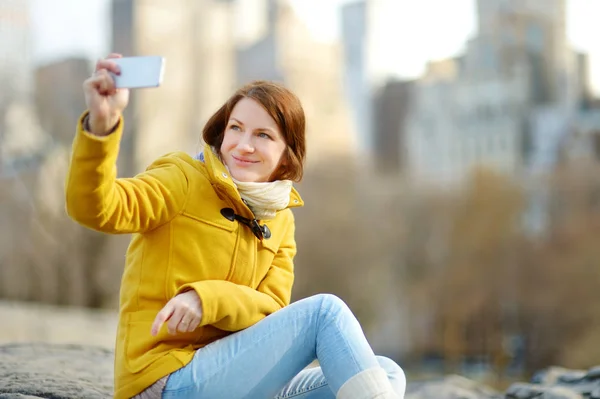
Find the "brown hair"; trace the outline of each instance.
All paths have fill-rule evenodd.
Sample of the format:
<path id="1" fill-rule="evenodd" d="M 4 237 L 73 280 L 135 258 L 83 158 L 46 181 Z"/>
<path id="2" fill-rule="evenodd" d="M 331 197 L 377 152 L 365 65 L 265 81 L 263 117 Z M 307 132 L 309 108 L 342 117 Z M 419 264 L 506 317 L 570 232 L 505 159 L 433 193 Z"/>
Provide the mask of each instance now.
<path id="1" fill-rule="evenodd" d="M 227 101 L 208 121 L 203 130 L 203 138 L 205 142 L 220 152 L 220 149 L 231 113 L 236 104 L 243 98 L 249 98 L 258 102 L 276 122 L 286 144 L 286 149 L 283 155 L 281 164 L 269 180 L 282 180 L 287 179 L 300 182 L 303 174 L 303 165 L 306 153 L 305 142 L 305 115 L 299 99 L 295 94 L 278 83 L 266 81 L 254 81 L 240 88 Z"/>

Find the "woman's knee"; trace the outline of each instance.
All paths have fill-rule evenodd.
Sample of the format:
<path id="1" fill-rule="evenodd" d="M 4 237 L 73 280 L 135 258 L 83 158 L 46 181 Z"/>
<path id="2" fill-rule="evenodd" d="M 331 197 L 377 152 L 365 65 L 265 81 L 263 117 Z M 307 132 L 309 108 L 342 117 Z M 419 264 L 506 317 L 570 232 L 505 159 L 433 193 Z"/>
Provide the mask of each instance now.
<path id="1" fill-rule="evenodd" d="M 382 356 L 377 356 L 378 363 L 386 372 L 390 381 L 396 392 L 400 393 L 400 392 L 404 393 L 406 386 L 406 377 L 404 372 L 402 368 L 394 361 L 386 357 Z"/>
<path id="2" fill-rule="evenodd" d="M 335 295 L 331 294 L 317 294 L 298 301 L 294 305 L 304 309 L 310 309 L 310 312 L 317 312 L 323 315 L 330 314 L 334 314 L 346 312 L 351 312 L 346 303 L 341 299 Z"/>
<path id="3" fill-rule="evenodd" d="M 333 321 L 340 325 L 358 325 L 358 322 L 348 306 L 342 299 L 332 294 L 317 294 L 301 300 L 296 303 L 298 312 L 311 315 L 310 319 L 318 329 L 328 324 Z"/>
<path id="4" fill-rule="evenodd" d="M 351 312 L 348 306 L 342 299 L 337 296 L 333 294 L 319 294 L 314 296 L 319 299 L 321 311 L 325 311 L 322 313 L 334 314 L 348 312 L 346 313 L 351 313 Z"/>

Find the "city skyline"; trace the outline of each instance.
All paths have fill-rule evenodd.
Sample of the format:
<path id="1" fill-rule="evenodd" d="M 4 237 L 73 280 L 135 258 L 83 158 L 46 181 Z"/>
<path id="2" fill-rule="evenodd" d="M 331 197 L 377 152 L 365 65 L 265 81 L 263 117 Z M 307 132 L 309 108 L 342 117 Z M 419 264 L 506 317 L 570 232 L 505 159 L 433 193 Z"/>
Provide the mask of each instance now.
<path id="1" fill-rule="evenodd" d="M 475 0 L 422 0 L 418 2 L 407 0 L 375 0 L 385 3 L 389 10 L 384 24 L 390 24 L 398 35 L 387 43 L 382 43 L 374 53 L 382 69 L 392 76 L 403 78 L 418 78 L 422 73 L 427 61 L 451 57 L 462 52 L 467 40 L 475 34 Z M 56 0 L 52 2 L 41 0 L 32 0 L 33 52 L 36 64 L 43 64 L 71 56 L 81 56 L 93 59 L 98 58 L 109 52 L 110 30 L 110 0 L 88 0 L 84 2 L 76 0 Z M 587 0 L 567 0 L 568 7 L 567 32 L 569 40 L 577 50 L 588 53 L 590 58 L 591 86 L 596 95 L 600 95 L 600 44 L 595 38 L 600 36 L 600 26 L 594 24 L 594 15 L 600 15 L 600 3 Z M 317 40 L 332 41 L 339 37 L 339 6 L 356 0 L 329 0 L 325 2 L 318 0 L 290 0 L 299 15 Z M 415 43 L 415 36 L 420 39 Z"/>

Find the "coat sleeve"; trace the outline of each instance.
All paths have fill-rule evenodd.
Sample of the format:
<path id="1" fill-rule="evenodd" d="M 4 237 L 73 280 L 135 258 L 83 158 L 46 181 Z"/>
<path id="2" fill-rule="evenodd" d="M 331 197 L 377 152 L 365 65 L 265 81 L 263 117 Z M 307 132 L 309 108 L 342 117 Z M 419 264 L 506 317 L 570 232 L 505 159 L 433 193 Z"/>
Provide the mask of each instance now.
<path id="1" fill-rule="evenodd" d="M 85 131 L 83 127 L 84 114 L 79 120 L 65 186 L 66 211 L 70 217 L 79 223 L 94 230 L 115 234 L 144 232 L 152 229 L 172 219 L 184 206 L 188 190 L 188 182 L 180 161 L 175 155 L 168 155 L 157 160 L 144 172 L 133 178 L 117 178 L 116 162 L 118 156 L 120 140 L 123 133 L 123 120 L 121 119 L 116 130 L 107 136 L 99 137 Z"/>
<path id="2" fill-rule="evenodd" d="M 201 299 L 203 314 L 200 326 L 211 325 L 226 331 L 238 331 L 251 326 L 271 314 L 284 307 L 289 305 L 294 278 L 293 261 L 296 252 L 294 219 L 292 215 L 287 231 L 270 268 L 266 275 L 256 289 L 222 280 L 206 280 L 183 285 L 177 292 L 180 293 L 193 288 Z"/>

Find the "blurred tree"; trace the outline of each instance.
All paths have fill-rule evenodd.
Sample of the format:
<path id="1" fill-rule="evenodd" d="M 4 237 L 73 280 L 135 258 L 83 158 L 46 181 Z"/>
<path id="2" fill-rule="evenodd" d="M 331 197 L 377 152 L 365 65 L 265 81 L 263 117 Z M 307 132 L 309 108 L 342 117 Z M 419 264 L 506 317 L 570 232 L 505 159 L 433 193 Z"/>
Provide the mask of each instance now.
<path id="1" fill-rule="evenodd" d="M 528 369 L 532 370 L 556 363 L 567 366 L 584 368 L 595 365 L 600 357 L 600 349 L 591 337 L 599 335 L 600 327 L 600 248 L 597 244 L 597 238 L 600 233 L 600 171 L 598 164 L 573 162 L 556 170 L 550 182 L 550 207 L 548 215 L 550 228 L 546 237 L 540 242 L 532 243 L 528 252 L 527 264 L 523 265 L 521 299 L 523 304 L 522 325 L 526 342 Z"/>
<path id="2" fill-rule="evenodd" d="M 414 338 L 413 349 L 417 358 L 429 354 L 438 354 L 445 359 L 449 371 L 456 371 L 459 364 L 466 359 L 482 359 L 501 373 L 516 354 L 507 344 L 513 337 L 523 341 L 525 369 L 529 373 L 552 364 L 562 364 L 568 367 L 583 368 L 593 366 L 600 356 L 600 351 L 594 341 L 600 331 L 600 248 L 596 243 L 600 228 L 600 174 L 597 165 L 581 165 L 569 164 L 557 170 L 549 183 L 550 191 L 549 227 L 546 235 L 538 237 L 527 236 L 520 226 L 526 192 L 509 179 L 484 170 L 476 171 L 462 192 L 441 194 L 416 201 L 411 208 L 403 210 L 409 233 L 403 245 L 406 286 L 412 310 L 410 320 Z"/>
<path id="3" fill-rule="evenodd" d="M 398 198 L 391 195 L 381 195 L 382 189 L 373 177 L 364 182 L 354 159 L 341 156 L 332 158 L 308 170 L 304 181 L 298 186 L 307 205 L 296 212 L 298 254 L 296 264 L 296 281 L 293 294 L 296 299 L 323 292 L 335 293 L 348 303 L 367 330 L 379 324 L 382 318 L 397 318 L 396 301 L 389 301 L 398 288 L 396 249 L 402 240 L 403 231 L 398 223 L 401 205 L 397 203 Z M 385 180 L 381 184 L 386 185 L 391 181 Z"/>
<path id="4" fill-rule="evenodd" d="M 99 307 L 116 305 L 124 251 L 127 241 L 127 236 L 112 237 L 85 229 L 69 219 L 64 210 L 64 184 L 70 153 L 70 146 L 75 130 L 74 124 L 84 107 L 81 83 L 91 73 L 89 62 L 82 59 L 68 59 L 46 65 L 36 70 L 35 83 L 35 97 L 38 116 L 45 134 L 52 138 L 47 145 L 33 153 L 22 154 L 16 159 L 11 159 L 11 168 L 0 174 L 0 184 L 2 188 L 2 219 L 13 232 L 0 248 L 0 259 L 2 266 L 0 289 L 0 297 L 18 300 L 30 300 L 57 304 Z M 4 91 L 0 95 L 0 139 L 2 135 L 3 104 L 8 104 L 7 95 L 10 91 Z M 124 154 L 125 158 L 132 159 L 131 154 Z M 133 173 L 126 169 L 125 174 Z"/>
<path id="5" fill-rule="evenodd" d="M 440 355 L 445 359 L 448 370 L 455 370 L 465 358 L 488 357 L 489 361 L 503 364 L 503 335 L 516 327 L 512 322 L 516 317 L 516 282 L 515 245 L 521 238 L 519 226 L 523 199 L 521 190 L 506 178 L 486 170 L 476 170 L 463 191 L 458 193 L 437 194 L 435 198 L 419 201 L 408 220 L 410 236 L 405 248 L 405 263 L 410 294 L 413 298 L 413 314 L 420 318 L 432 318 L 427 322 L 416 322 L 413 335 L 418 343 L 416 347 L 427 353 Z M 422 325 L 426 325 L 429 331 L 420 331 Z"/>

